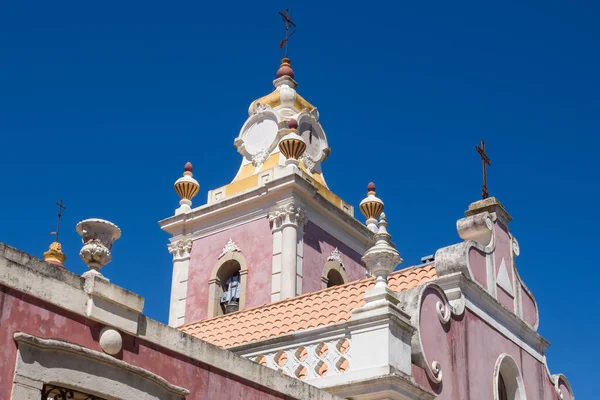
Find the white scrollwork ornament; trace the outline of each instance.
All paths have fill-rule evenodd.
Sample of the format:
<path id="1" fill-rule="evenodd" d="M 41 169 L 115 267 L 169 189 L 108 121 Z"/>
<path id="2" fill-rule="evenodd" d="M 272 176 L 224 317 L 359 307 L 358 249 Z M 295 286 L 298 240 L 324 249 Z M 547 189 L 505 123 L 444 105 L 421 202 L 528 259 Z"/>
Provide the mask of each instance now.
<path id="1" fill-rule="evenodd" d="M 168 245 L 169 254 L 170 253 L 174 255 L 174 257 L 183 257 L 188 255 L 191 251 L 193 243 L 191 239 L 181 239 L 177 241 Z"/>
<path id="2" fill-rule="evenodd" d="M 513 252 L 515 256 L 519 256 L 520 254 L 520 249 L 518 241 L 517 242 L 516 238 L 512 237 L 512 246 Z"/>
<path id="3" fill-rule="evenodd" d="M 337 261 L 339 264 L 343 266 L 343 262 L 338 248 L 336 247 L 327 259 L 327 261 Z"/>
<path id="4" fill-rule="evenodd" d="M 308 171 L 312 173 L 314 170 L 316 164 L 315 163 L 310 157 L 305 154 L 303 154 L 300 159 L 307 169 Z"/>
<path id="5" fill-rule="evenodd" d="M 442 301 L 438 301 L 436 304 L 436 312 L 442 324 L 446 324 L 450 321 L 451 315 L 451 308 L 448 303 L 443 303 Z"/>
<path id="6" fill-rule="evenodd" d="M 294 203 L 290 203 L 281 207 L 277 210 L 273 212 L 269 215 L 269 220 L 272 225 L 272 229 L 278 229 L 283 227 L 283 225 L 294 225 L 298 227 L 304 226 L 308 220 L 308 217 L 305 211 L 301 208 L 297 207 Z"/>
<path id="7" fill-rule="evenodd" d="M 438 361 L 433 361 L 431 364 L 431 374 L 429 374 L 430 379 L 436 383 L 440 383 L 441 382 L 443 377 L 443 373 L 441 365 Z"/>
<path id="8" fill-rule="evenodd" d="M 224 255 L 230 252 L 241 252 L 241 250 L 237 245 L 230 237 L 229 240 L 226 244 L 222 250 L 221 254 L 218 257 L 218 259 L 222 258 Z"/>
<path id="9" fill-rule="evenodd" d="M 261 167 L 265 161 L 268 157 L 269 153 L 265 150 L 262 150 L 252 156 L 252 162 L 255 167 Z"/>

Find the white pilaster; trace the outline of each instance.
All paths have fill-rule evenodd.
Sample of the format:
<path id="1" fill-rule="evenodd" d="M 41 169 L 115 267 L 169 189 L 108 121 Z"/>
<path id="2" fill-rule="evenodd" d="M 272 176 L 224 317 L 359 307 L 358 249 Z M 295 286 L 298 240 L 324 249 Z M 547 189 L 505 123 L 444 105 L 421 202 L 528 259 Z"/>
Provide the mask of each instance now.
<path id="1" fill-rule="evenodd" d="M 269 217 L 271 224 L 273 236 L 272 290 L 271 295 L 272 301 L 274 301 L 295 296 L 301 292 L 303 251 L 303 228 L 307 220 L 304 210 L 298 207 L 293 203 L 289 203 L 270 213 Z"/>
<path id="2" fill-rule="evenodd" d="M 173 255 L 173 271 L 169 315 L 169 326 L 173 327 L 182 325 L 185 321 L 185 309 L 186 305 L 188 273 L 192 244 L 192 240 L 188 238 L 181 238 L 168 245 L 169 252 Z"/>

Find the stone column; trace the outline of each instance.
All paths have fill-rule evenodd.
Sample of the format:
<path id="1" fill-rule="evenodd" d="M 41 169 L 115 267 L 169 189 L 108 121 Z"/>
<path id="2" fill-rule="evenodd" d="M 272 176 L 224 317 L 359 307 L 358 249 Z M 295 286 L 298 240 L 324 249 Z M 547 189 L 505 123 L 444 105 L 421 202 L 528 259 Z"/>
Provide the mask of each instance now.
<path id="1" fill-rule="evenodd" d="M 299 244 L 303 235 L 303 227 L 307 221 L 306 212 L 292 203 L 280 207 L 269 215 L 273 234 L 273 255 L 272 278 L 272 302 L 297 295 L 298 279 L 302 279 L 302 258 L 298 254 L 298 249 L 303 247 Z"/>
<path id="2" fill-rule="evenodd" d="M 172 284 L 169 314 L 169 326 L 177 326 L 182 325 L 185 321 L 185 311 L 186 303 L 189 265 L 192 246 L 192 239 L 183 237 L 177 240 L 168 245 L 169 252 L 173 255 L 173 267 Z"/>

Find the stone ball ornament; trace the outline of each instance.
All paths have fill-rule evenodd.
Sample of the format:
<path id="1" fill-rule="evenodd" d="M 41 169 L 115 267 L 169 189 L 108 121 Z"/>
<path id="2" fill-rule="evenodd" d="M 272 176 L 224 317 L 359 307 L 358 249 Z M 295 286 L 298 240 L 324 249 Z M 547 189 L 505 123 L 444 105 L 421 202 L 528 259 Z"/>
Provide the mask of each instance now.
<path id="1" fill-rule="evenodd" d="M 289 58 L 283 58 L 280 67 L 277 72 L 276 74 L 276 78 L 280 78 L 284 76 L 290 77 L 290 78 L 294 79 L 294 72 L 291 66 L 291 63 Z"/>
<path id="2" fill-rule="evenodd" d="M 119 353 L 122 349 L 123 341 L 121 334 L 116 330 L 110 327 L 104 327 L 101 331 L 99 341 L 100 346 L 104 352 L 110 355 L 115 355 Z"/>
<path id="3" fill-rule="evenodd" d="M 100 269 L 111 261 L 112 257 L 111 252 L 114 241 L 120 238 L 121 232 L 119 228 L 114 224 L 109 221 L 101 219 L 94 218 L 84 220 L 78 223 L 75 230 L 80 234 L 84 245 L 80 251 L 80 257 L 90 269 L 89 273 L 100 275 Z"/>

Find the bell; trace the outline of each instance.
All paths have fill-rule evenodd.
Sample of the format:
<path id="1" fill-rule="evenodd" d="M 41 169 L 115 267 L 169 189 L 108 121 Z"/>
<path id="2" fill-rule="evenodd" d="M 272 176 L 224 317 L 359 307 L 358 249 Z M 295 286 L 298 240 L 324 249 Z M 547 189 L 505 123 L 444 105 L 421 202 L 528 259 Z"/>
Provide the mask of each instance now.
<path id="1" fill-rule="evenodd" d="M 225 305 L 226 314 L 232 313 L 238 311 L 239 309 L 239 305 L 238 301 L 232 301 L 226 304 Z"/>

